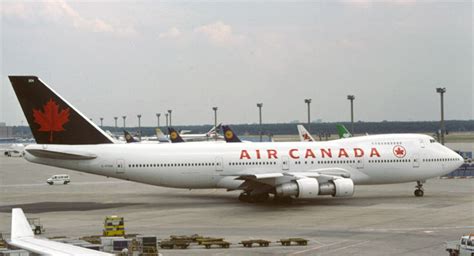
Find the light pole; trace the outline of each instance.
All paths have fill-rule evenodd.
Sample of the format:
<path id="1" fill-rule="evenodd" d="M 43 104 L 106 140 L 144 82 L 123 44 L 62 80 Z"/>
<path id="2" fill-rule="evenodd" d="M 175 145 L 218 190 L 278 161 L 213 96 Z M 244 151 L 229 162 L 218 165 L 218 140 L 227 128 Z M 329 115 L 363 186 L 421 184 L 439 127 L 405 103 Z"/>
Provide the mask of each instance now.
<path id="1" fill-rule="evenodd" d="M 169 127 L 168 122 L 168 115 L 170 114 L 166 113 L 165 112 L 166 123 L 166 127 Z"/>
<path id="2" fill-rule="evenodd" d="M 143 115 L 139 114 L 137 115 L 138 121 L 138 126 L 139 132 L 138 130 L 139 134 L 139 139 L 141 142 L 141 116 Z"/>
<path id="3" fill-rule="evenodd" d="M 305 99 L 304 101 L 307 105 L 307 117 L 308 131 L 311 132 L 310 121 L 310 105 L 312 100 L 310 99 Z"/>
<path id="4" fill-rule="evenodd" d="M 105 118 L 101 117 L 100 118 L 100 127 L 103 128 L 103 119 Z"/>
<path id="5" fill-rule="evenodd" d="M 439 93 L 440 93 L 441 107 L 441 120 L 440 124 L 441 140 L 441 144 L 444 145 L 445 141 L 445 131 L 444 114 L 444 93 L 446 92 L 446 88 L 436 88 L 436 92 Z"/>
<path id="6" fill-rule="evenodd" d="M 157 127 L 161 126 L 160 125 L 160 118 L 161 114 L 160 113 L 156 113 L 157 121 Z"/>
<path id="7" fill-rule="evenodd" d="M 172 127 L 172 110 L 170 110 L 172 109 L 168 110 L 169 116 L 169 126 Z"/>
<path id="8" fill-rule="evenodd" d="M 351 114 L 351 133 L 354 134 L 354 117 L 353 106 L 353 102 L 355 98 L 355 96 L 353 95 L 349 95 L 348 94 L 347 99 L 350 100 Z"/>
<path id="9" fill-rule="evenodd" d="M 117 121 L 118 117 L 116 116 L 114 117 L 115 125 L 115 131 L 117 131 Z"/>
<path id="10" fill-rule="evenodd" d="M 125 131 L 126 125 L 126 116 L 122 116 L 123 122 L 123 128 Z"/>
<path id="11" fill-rule="evenodd" d="M 217 140 L 217 131 L 218 133 L 217 128 L 217 113 L 218 107 L 212 107 L 212 109 L 214 112 L 214 125 L 215 131 L 214 129 L 215 135 L 214 135 L 215 137 L 216 142 Z"/>
<path id="12" fill-rule="evenodd" d="M 260 142 L 262 142 L 262 111 L 263 103 L 257 103 L 257 107 L 259 108 L 259 132 Z"/>

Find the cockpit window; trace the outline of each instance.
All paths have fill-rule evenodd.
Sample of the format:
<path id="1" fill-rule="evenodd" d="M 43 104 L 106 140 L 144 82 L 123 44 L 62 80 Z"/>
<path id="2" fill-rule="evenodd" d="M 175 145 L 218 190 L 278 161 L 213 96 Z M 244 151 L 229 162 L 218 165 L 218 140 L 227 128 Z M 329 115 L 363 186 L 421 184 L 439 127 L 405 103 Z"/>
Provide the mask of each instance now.
<path id="1" fill-rule="evenodd" d="M 430 143 L 435 143 L 436 141 L 434 139 L 430 139 Z"/>

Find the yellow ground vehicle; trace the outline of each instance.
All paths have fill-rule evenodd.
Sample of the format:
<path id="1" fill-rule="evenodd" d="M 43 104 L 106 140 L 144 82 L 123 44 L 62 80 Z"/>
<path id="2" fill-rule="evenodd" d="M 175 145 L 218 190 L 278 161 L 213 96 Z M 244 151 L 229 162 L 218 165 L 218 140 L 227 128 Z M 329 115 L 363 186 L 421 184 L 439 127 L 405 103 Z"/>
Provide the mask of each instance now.
<path id="1" fill-rule="evenodd" d="M 125 236 L 125 231 L 124 218 L 119 216 L 106 216 L 104 222 L 103 236 Z"/>

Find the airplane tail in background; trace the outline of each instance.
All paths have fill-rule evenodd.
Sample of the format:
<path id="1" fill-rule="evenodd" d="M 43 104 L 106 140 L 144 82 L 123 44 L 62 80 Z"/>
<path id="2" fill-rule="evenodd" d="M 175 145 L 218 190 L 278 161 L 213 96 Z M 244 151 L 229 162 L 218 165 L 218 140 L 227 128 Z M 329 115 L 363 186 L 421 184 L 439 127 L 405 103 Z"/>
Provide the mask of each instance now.
<path id="1" fill-rule="evenodd" d="M 304 127 L 303 125 L 297 125 L 298 130 L 299 134 L 300 140 L 304 142 L 314 142 L 315 140 L 311 135 Z"/>
<path id="2" fill-rule="evenodd" d="M 344 125 L 338 124 L 336 125 L 338 132 L 339 138 L 348 138 L 353 136 Z"/>
<path id="3" fill-rule="evenodd" d="M 242 142 L 238 137 L 231 129 L 230 127 L 226 125 L 222 125 L 223 130 L 224 134 L 225 141 L 229 143 L 240 142 Z"/>
<path id="4" fill-rule="evenodd" d="M 9 76 L 10 81 L 16 94 L 34 137 L 38 144 L 67 144 L 71 145 L 78 144 L 95 144 L 114 143 L 113 139 L 87 118 L 59 95 L 46 85 L 37 76 Z"/>
<path id="5" fill-rule="evenodd" d="M 133 143 L 138 142 L 128 131 L 124 130 L 123 133 L 124 131 L 124 137 L 127 143 Z"/>
<path id="6" fill-rule="evenodd" d="M 168 143 L 170 142 L 161 130 L 160 128 L 156 128 L 155 131 L 157 138 L 158 141 L 161 142 L 168 142 Z"/>
<path id="7" fill-rule="evenodd" d="M 213 127 L 206 133 L 209 137 L 216 136 L 222 125 L 222 123 L 217 124 L 219 125 Z"/>
<path id="8" fill-rule="evenodd" d="M 172 143 L 179 143 L 184 142 L 184 141 L 177 131 L 173 128 L 172 127 L 168 127 L 169 135 L 169 137 Z"/>

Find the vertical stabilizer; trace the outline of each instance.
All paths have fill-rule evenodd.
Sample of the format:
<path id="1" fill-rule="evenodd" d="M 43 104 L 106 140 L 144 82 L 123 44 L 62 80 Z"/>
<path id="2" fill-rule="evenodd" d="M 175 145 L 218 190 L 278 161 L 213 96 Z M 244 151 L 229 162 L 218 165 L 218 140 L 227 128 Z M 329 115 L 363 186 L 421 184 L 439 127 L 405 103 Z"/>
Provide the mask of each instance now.
<path id="1" fill-rule="evenodd" d="M 339 138 L 347 138 L 352 137 L 352 135 L 345 126 L 341 124 L 337 124 L 336 126 L 338 131 Z"/>
<path id="2" fill-rule="evenodd" d="M 229 126 L 225 125 L 222 126 L 224 133 L 224 135 L 226 142 L 231 143 L 238 142 L 242 142 Z"/>
<path id="3" fill-rule="evenodd" d="M 184 142 L 184 141 L 180 135 L 174 128 L 170 127 L 168 127 L 169 135 L 169 137 L 172 143 L 180 143 Z"/>
<path id="4" fill-rule="evenodd" d="M 37 76 L 8 76 L 24 113 L 37 144 L 66 144 L 70 145 L 81 144 L 95 144 L 114 143 L 113 139 L 103 131 L 100 128 L 52 89 L 43 82 Z"/>
<path id="5" fill-rule="evenodd" d="M 298 130 L 301 142 L 313 142 L 315 141 L 313 137 L 310 134 L 304 127 L 303 125 L 297 125 Z"/>
<path id="6" fill-rule="evenodd" d="M 11 235 L 12 240 L 19 238 L 28 237 L 34 237 L 34 235 L 30 225 L 22 209 L 20 208 L 13 208 L 12 211 Z"/>

